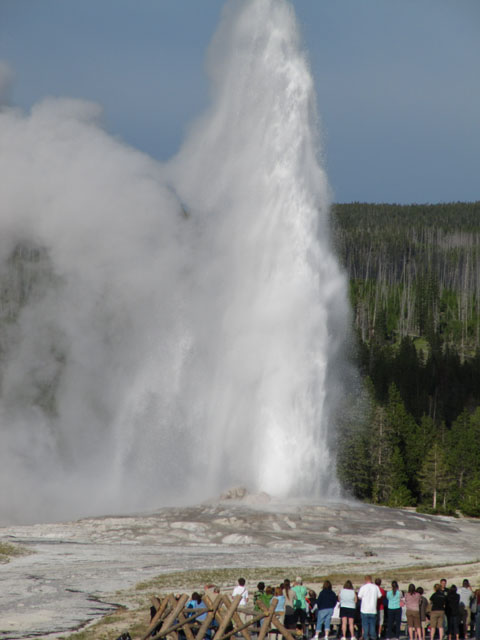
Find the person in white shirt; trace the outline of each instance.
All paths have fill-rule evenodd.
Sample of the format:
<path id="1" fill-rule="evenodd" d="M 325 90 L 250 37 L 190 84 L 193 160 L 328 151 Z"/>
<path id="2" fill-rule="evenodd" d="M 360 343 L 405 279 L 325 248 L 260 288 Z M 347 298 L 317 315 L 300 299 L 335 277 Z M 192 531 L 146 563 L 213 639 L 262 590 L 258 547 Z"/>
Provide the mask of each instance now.
<path id="1" fill-rule="evenodd" d="M 372 576 L 366 574 L 365 578 L 365 582 L 359 590 L 358 597 L 361 601 L 360 611 L 362 622 L 363 636 L 364 640 L 376 640 L 376 625 L 377 603 L 378 599 L 382 596 L 380 589 L 372 580 Z"/>
<path id="2" fill-rule="evenodd" d="M 464 635 L 467 639 L 471 620 L 471 610 L 470 606 L 473 599 L 473 591 L 468 579 L 464 579 L 462 585 L 463 586 L 458 589 L 458 593 L 460 597 L 460 621 L 463 625 Z"/>
<path id="3" fill-rule="evenodd" d="M 246 582 L 244 578 L 238 578 L 238 584 L 233 590 L 232 595 L 232 599 L 239 595 L 242 596 L 239 603 L 239 607 L 243 607 L 247 605 L 248 601 L 248 590 L 246 586 Z M 246 614 L 239 612 L 240 618 L 242 619 L 242 623 L 246 621 Z"/>

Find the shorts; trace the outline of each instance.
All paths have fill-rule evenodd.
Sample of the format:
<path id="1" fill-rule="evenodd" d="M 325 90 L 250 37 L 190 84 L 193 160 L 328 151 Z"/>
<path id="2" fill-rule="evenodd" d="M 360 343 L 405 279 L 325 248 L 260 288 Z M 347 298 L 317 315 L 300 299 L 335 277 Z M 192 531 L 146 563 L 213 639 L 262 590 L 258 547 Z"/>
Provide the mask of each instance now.
<path id="1" fill-rule="evenodd" d="M 377 622 L 379 626 L 383 626 L 385 617 L 385 610 L 383 609 L 379 609 L 377 612 Z"/>
<path id="2" fill-rule="evenodd" d="M 407 620 L 407 624 L 409 628 L 421 628 L 420 613 L 419 611 L 411 610 L 407 609 L 406 614 Z"/>
<path id="3" fill-rule="evenodd" d="M 444 618 L 444 611 L 442 610 L 432 610 L 430 613 L 430 625 L 433 632 L 436 628 L 443 628 Z"/>
<path id="4" fill-rule="evenodd" d="M 355 615 L 356 609 L 347 607 L 340 607 L 340 618 L 349 618 L 354 619 Z"/>

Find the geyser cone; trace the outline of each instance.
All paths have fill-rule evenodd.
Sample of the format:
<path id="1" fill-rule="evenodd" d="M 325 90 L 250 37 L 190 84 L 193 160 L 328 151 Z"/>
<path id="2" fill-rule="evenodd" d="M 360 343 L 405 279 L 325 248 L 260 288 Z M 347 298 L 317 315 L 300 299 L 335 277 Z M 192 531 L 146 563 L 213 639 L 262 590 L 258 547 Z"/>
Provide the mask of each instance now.
<path id="1" fill-rule="evenodd" d="M 179 154 L 165 167 L 118 142 L 99 129 L 96 105 L 73 100 L 48 100 L 34 107 L 28 116 L 7 107 L 0 112 L 2 195 L 0 273 L 4 294 L 1 310 L 0 483 L 13 489 L 0 494 L 2 521 L 62 518 L 83 514 L 128 510 L 209 497 L 236 483 L 280 495 L 325 493 L 335 484 L 328 442 L 334 372 L 347 318 L 345 282 L 331 250 L 328 235 L 328 190 L 319 158 L 314 92 L 291 7 L 282 0 L 254 0 L 228 4 L 209 55 L 213 99 L 209 110 L 192 129 Z"/>

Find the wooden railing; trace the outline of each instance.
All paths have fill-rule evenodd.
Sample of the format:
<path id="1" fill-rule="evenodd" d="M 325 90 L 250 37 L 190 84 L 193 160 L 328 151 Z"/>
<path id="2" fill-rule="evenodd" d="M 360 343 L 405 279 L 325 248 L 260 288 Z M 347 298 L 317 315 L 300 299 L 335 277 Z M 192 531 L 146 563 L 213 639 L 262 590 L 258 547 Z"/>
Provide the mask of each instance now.
<path id="1" fill-rule="evenodd" d="M 274 597 L 268 607 L 262 602 L 257 603 L 260 610 L 253 611 L 250 607 L 240 607 L 241 595 L 231 598 L 227 595 L 218 594 L 213 600 L 207 595 L 201 597 L 206 607 L 196 608 L 187 608 L 186 604 L 189 599 L 188 595 L 184 594 L 179 597 L 172 594 L 162 598 L 152 598 L 156 611 L 149 628 L 141 640 L 160 640 L 164 638 L 171 640 L 179 640 L 179 634 L 187 640 L 203 640 L 206 636 L 212 640 L 227 640 L 237 634 L 241 634 L 245 640 L 252 640 L 253 631 L 257 640 L 265 640 L 268 633 L 273 632 L 282 636 L 287 640 L 294 640 L 294 636 L 291 631 L 285 628 L 280 619 L 282 613 L 274 611 L 278 601 Z M 205 616 L 203 620 L 198 619 Z"/>

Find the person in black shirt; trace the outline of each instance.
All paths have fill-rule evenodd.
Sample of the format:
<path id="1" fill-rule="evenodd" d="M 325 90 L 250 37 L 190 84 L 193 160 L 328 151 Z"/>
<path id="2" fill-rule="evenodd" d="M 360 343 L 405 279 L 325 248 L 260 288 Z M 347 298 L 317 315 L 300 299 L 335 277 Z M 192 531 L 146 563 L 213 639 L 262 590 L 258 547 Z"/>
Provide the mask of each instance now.
<path id="1" fill-rule="evenodd" d="M 436 628 L 439 630 L 439 640 L 443 640 L 444 630 L 444 622 L 445 612 L 446 596 L 444 593 L 440 584 L 436 583 L 434 586 L 434 592 L 430 597 L 431 606 L 430 621 L 431 640 L 434 640 Z"/>
<path id="2" fill-rule="evenodd" d="M 452 585 L 448 591 L 446 599 L 446 611 L 448 622 L 448 640 L 459 640 L 459 612 L 460 598 L 455 585 Z"/>
<path id="3" fill-rule="evenodd" d="M 443 577 L 440 581 L 441 589 L 446 598 L 448 593 L 447 584 L 447 580 Z M 448 622 L 446 614 L 444 616 L 444 635 L 447 635 L 448 631 Z"/>

